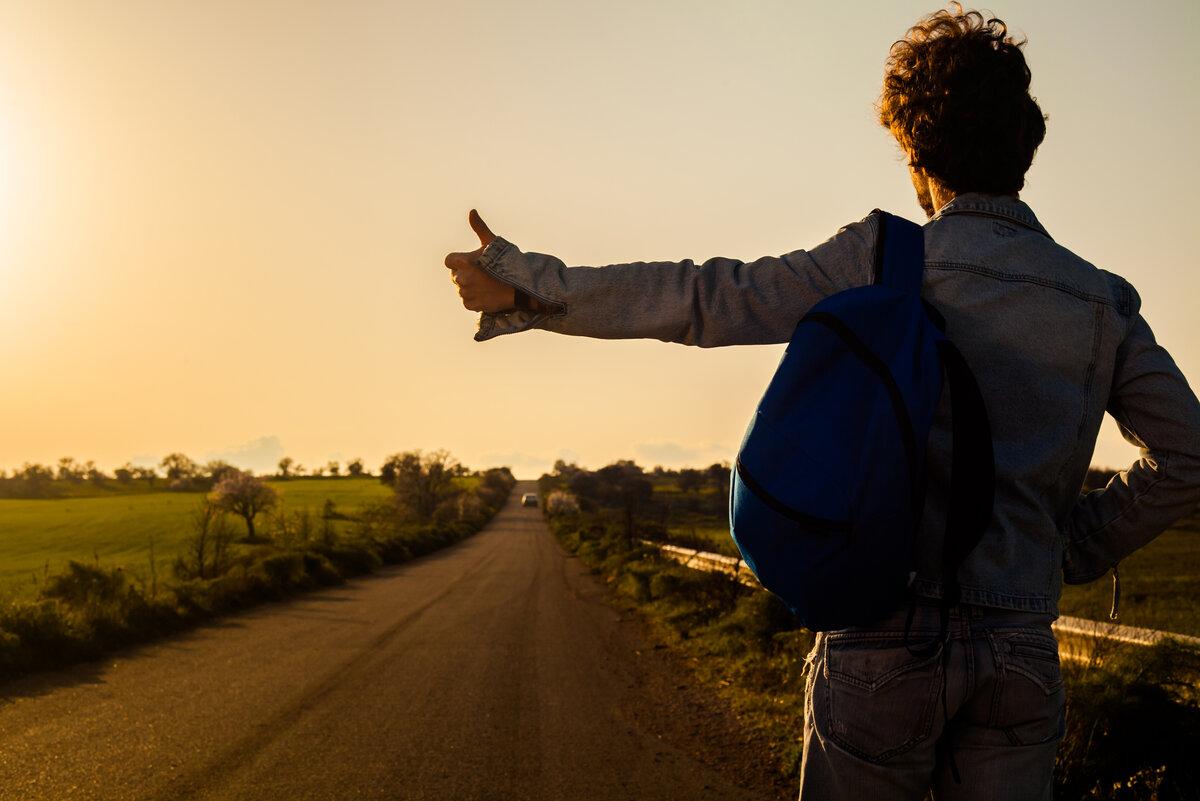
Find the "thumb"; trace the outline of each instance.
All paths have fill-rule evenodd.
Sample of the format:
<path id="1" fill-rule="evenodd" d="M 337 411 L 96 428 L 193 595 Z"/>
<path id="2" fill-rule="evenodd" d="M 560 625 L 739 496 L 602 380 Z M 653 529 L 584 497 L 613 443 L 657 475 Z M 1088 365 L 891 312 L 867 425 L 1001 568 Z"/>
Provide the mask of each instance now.
<path id="1" fill-rule="evenodd" d="M 473 230 L 479 238 L 481 246 L 485 247 L 493 241 L 495 236 L 491 231 L 475 209 L 472 209 L 469 214 L 469 222 Z"/>

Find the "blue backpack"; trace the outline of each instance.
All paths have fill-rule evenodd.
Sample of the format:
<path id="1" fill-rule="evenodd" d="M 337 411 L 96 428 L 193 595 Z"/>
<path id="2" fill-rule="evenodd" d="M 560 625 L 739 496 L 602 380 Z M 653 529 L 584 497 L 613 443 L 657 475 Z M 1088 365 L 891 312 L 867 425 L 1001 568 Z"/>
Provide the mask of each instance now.
<path id="1" fill-rule="evenodd" d="M 957 568 L 982 537 L 992 514 L 994 469 L 990 430 L 980 391 L 962 355 L 946 337 L 941 316 L 920 298 L 924 260 L 923 228 L 910 221 L 876 210 L 879 231 L 873 284 L 842 291 L 819 302 L 801 319 L 743 438 L 731 484 L 731 532 L 745 560 L 766 589 L 785 601 L 805 627 L 818 631 L 864 625 L 902 607 L 914 576 L 914 547 L 921 525 L 927 440 L 945 380 L 950 393 L 953 437 L 952 477 L 942 557 L 943 611 L 959 600 Z"/>

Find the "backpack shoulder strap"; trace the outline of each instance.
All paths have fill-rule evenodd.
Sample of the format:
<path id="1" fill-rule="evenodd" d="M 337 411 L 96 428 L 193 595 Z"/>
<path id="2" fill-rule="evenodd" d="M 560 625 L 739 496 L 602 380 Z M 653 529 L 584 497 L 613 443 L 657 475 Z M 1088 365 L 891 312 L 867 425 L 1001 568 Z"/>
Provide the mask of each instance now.
<path id="1" fill-rule="evenodd" d="M 904 218 L 877 209 L 872 212 L 877 218 L 879 231 L 876 245 L 874 269 L 874 283 L 885 285 L 906 293 L 920 294 L 924 263 L 924 240 L 922 227 Z"/>
<path id="2" fill-rule="evenodd" d="M 949 340 L 940 340 L 938 348 L 952 403 L 952 471 L 943 559 L 945 593 L 956 601 L 959 590 L 954 572 L 982 538 L 991 521 L 994 503 L 995 471 L 993 444 L 988 416 L 980 388 L 963 355 Z"/>

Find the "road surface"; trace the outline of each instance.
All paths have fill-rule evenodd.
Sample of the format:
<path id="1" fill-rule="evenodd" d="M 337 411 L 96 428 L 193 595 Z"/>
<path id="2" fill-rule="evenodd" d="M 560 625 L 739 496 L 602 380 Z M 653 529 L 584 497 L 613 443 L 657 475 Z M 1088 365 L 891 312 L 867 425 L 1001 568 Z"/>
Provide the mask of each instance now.
<path id="1" fill-rule="evenodd" d="M 535 488 L 525 482 L 486 529 L 455 547 L 344 585 L 265 607 L 102 661 L 32 677 L 0 687 L 0 799 L 290 799 L 521 799 L 776 799 L 787 796 L 761 743 L 752 741 L 722 704 L 692 686 L 670 658 L 647 641 L 639 625 L 607 605 L 603 586 L 552 540 L 537 510 L 519 507 L 520 494 Z"/>

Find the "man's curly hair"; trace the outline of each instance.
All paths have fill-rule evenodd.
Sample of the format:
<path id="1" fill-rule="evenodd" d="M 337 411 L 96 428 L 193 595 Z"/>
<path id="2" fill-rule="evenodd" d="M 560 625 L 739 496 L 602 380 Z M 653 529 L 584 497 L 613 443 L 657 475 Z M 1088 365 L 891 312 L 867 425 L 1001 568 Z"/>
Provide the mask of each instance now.
<path id="1" fill-rule="evenodd" d="M 952 11 L 937 11 L 910 29 L 904 38 L 893 45 L 885 65 L 885 78 L 879 109 L 881 124 L 890 130 L 909 157 L 911 165 L 924 170 L 956 193 L 973 192 L 1014 196 L 1024 185 L 1024 177 L 1045 134 L 1045 118 L 1029 90 L 1031 74 L 1021 49 L 1025 43 L 1012 40 L 1003 21 L 985 18 L 979 11 L 964 12 L 956 2 Z"/>

